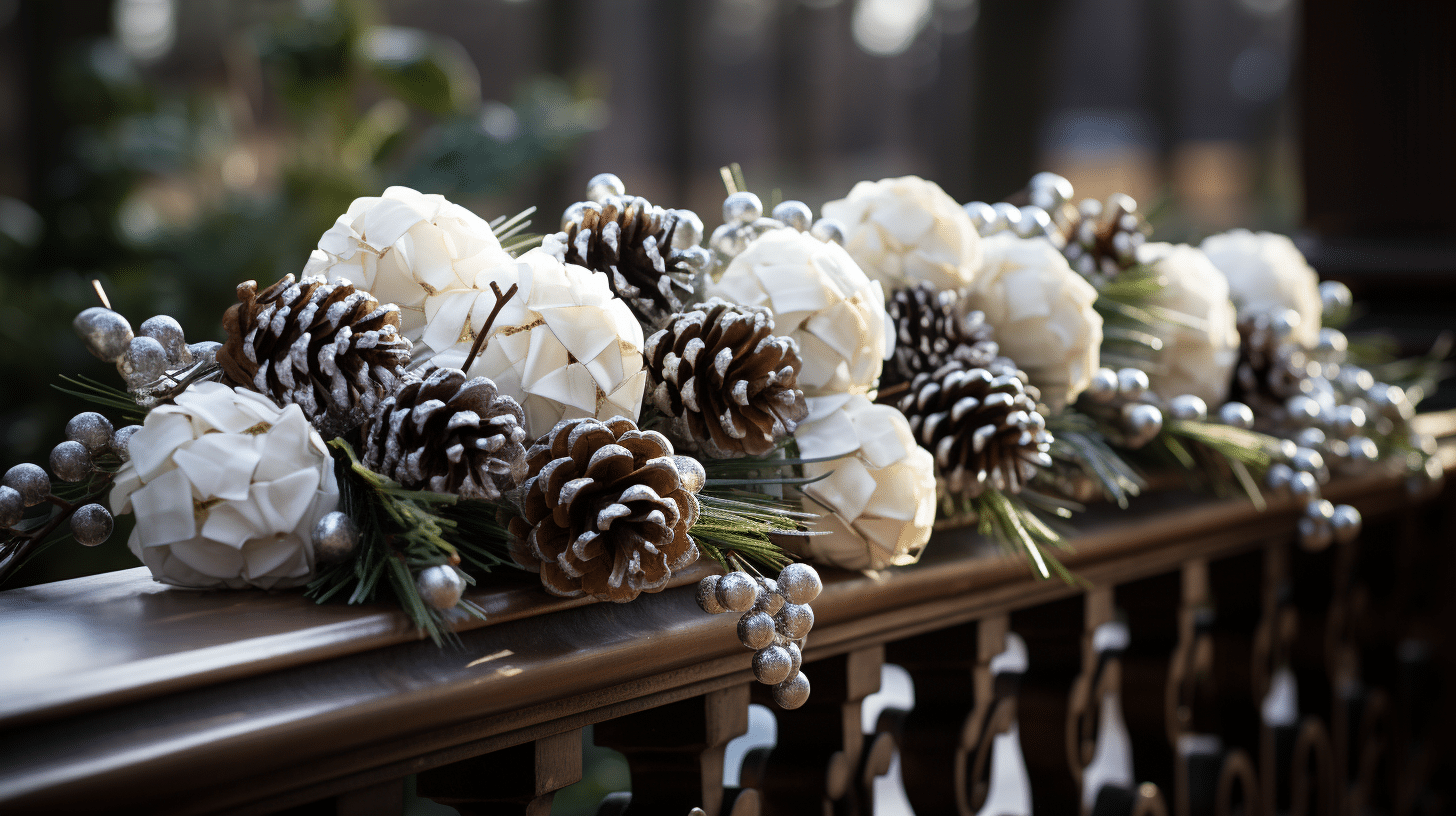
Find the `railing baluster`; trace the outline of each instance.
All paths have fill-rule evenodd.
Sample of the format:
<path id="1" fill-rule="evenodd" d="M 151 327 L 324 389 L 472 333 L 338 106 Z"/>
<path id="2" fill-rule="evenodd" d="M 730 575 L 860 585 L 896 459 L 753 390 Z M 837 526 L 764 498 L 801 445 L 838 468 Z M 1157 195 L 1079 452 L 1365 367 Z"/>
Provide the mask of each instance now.
<path id="1" fill-rule="evenodd" d="M 425 771 L 417 776 L 417 791 L 420 796 L 457 809 L 464 816 L 502 816 L 506 814 L 522 814 L 526 816 L 549 816 L 554 793 L 582 778 L 581 746 L 582 733 L 579 728 L 476 757 Z"/>
<path id="2" fill-rule="evenodd" d="M 907 795 L 916 812 L 921 814 L 968 813 L 957 809 L 957 770 L 965 765 L 968 747 L 961 741 L 976 702 L 972 679 L 979 663 L 988 663 L 990 657 L 978 662 L 978 624 L 970 623 L 887 644 L 887 660 L 905 667 L 914 682 L 915 706 L 901 721 L 899 736 L 902 775 Z M 1004 646 L 1004 633 L 1000 642 Z"/>
<path id="3" fill-rule="evenodd" d="M 885 646 L 872 646 L 808 664 L 803 669 L 813 685 L 808 702 L 796 711 L 775 711 L 778 722 L 778 743 L 764 763 L 744 764 L 743 785 L 757 787 L 763 799 L 763 811 L 766 816 L 804 816 L 817 813 L 850 815 L 871 813 L 873 805 L 872 793 L 863 783 L 865 746 L 879 735 L 863 735 L 861 711 L 862 700 L 879 689 Z M 753 690 L 767 702 L 770 689 L 761 685 Z"/>
<path id="4" fill-rule="evenodd" d="M 1077 773 L 1072 770 L 1068 752 L 1070 694 L 1083 664 L 1082 637 L 1084 630 L 1084 596 L 1075 596 L 1011 613 L 1011 628 L 1027 642 L 1028 667 L 1017 694 L 1018 720 L 1027 767 L 1035 784 L 1035 807 L 1039 812 L 1069 814 L 1082 812 L 1080 787 Z"/>
<path id="5" fill-rule="evenodd" d="M 722 783 L 724 750 L 730 740 L 748 731 L 749 685 L 742 684 L 600 723 L 594 729 L 595 743 L 623 753 L 630 767 L 633 791 L 624 812 L 628 816 L 683 816 L 693 808 L 700 807 L 707 816 L 758 816 L 757 795 L 754 791 L 739 791 L 731 802 L 726 802 Z"/>

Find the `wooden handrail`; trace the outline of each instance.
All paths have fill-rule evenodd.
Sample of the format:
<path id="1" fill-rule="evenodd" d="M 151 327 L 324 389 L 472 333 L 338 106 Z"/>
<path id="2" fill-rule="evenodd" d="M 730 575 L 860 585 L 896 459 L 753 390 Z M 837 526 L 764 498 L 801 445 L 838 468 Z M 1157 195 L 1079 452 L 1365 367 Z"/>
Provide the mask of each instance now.
<path id="1" fill-rule="evenodd" d="M 460 646 L 441 648 L 418 638 L 399 613 L 380 608 L 318 606 L 294 593 L 203 593 L 164 589 L 138 569 L 0 593 L 0 812 L 58 812 L 83 801 L 156 813 L 266 811 L 303 803 L 750 681 L 750 654 L 736 642 L 734 616 L 704 616 L 687 587 L 700 573 L 682 575 L 678 587 L 622 606 L 550 599 L 528 580 L 472 594 L 490 615 L 486 624 L 460 630 Z M 816 661 L 1082 593 L 1085 587 L 1034 578 L 1020 559 L 999 556 L 965 530 L 940 533 L 921 564 L 873 578 L 828 570 L 805 660 Z M 1130 511 L 1096 507 L 1084 516 L 1065 563 L 1091 586 L 1112 585 L 1176 570 L 1191 559 L 1209 559 L 1253 549 L 1272 537 L 1289 537 L 1300 508 L 1279 501 L 1260 514 L 1245 500 L 1212 500 L 1179 491 L 1141 497 Z M 1384 470 L 1327 485 L 1326 498 L 1355 505 L 1369 518 L 1389 513 L 1409 504 L 1403 478 Z M 1456 469 L 1456 412 L 1420 416 L 1421 429 L 1442 437 L 1440 457 L 1447 470 Z"/>

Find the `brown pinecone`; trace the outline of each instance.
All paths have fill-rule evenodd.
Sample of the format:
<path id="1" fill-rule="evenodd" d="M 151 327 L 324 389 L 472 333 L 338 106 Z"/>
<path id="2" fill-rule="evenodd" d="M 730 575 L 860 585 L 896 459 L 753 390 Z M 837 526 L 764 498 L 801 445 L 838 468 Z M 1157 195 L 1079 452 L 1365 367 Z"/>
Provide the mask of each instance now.
<path id="1" fill-rule="evenodd" d="M 933 454 L 947 495 L 973 499 L 989 487 L 1014 494 L 1041 469 L 1052 466 L 1049 450 L 1052 440 L 1032 395 L 1028 394 L 1024 374 L 1014 371 L 996 374 L 984 368 L 972 367 L 960 360 L 952 360 L 933 372 L 920 372 L 911 382 L 908 390 L 894 403 L 907 418 L 918 443 Z"/>
<path id="2" fill-rule="evenodd" d="M 325 437 L 339 436 L 362 423 L 394 385 L 410 360 L 412 344 L 399 334 L 400 310 L 394 303 L 381 306 L 373 296 L 339 279 L 330 284 L 321 276 L 308 276 L 297 282 L 291 274 L 260 292 L 254 280 L 237 286 L 238 303 L 229 308 L 222 319 L 228 337 L 216 356 L 228 385 L 253 388 L 282 405 L 295 402 Z"/>
<path id="3" fill-rule="evenodd" d="M 1302 383 L 1308 376 L 1308 359 L 1303 349 L 1272 326 L 1274 314 L 1259 313 L 1240 320 L 1238 326 L 1241 337 L 1240 356 L 1234 372 L 1229 398 L 1249 405 L 1262 422 L 1281 422 L 1284 417 L 1286 400 L 1303 392 Z"/>
<path id="4" fill-rule="evenodd" d="M 1064 225 L 1062 251 L 1074 270 L 1094 282 L 1110 280 L 1122 271 L 1136 264 L 1137 250 L 1152 231 L 1132 197 L 1120 193 L 1111 195 L 1104 203 L 1089 198 L 1082 202 L 1075 217 Z"/>
<path id="5" fill-rule="evenodd" d="M 917 374 L 933 371 L 952 359 L 962 359 L 972 367 L 984 367 L 999 356 L 999 348 L 992 338 L 992 328 L 985 323 L 983 312 L 973 311 L 962 314 L 957 305 L 957 294 L 949 290 L 939 290 L 926 281 L 913 286 L 894 290 L 887 304 L 887 310 L 898 335 L 893 356 L 882 372 L 881 388 L 913 379 Z"/>
<path id="6" fill-rule="evenodd" d="M 566 223 L 558 237 L 565 246 L 564 260 L 606 274 L 613 292 L 625 301 L 644 326 L 656 327 L 668 316 L 682 309 L 685 301 L 693 292 L 696 271 L 689 263 L 689 253 L 672 248 L 672 239 L 678 224 L 677 214 L 652 205 L 641 197 L 608 198 L 605 203 L 587 205 L 578 219 Z"/>
<path id="7" fill-rule="evenodd" d="M 763 454 L 772 449 L 777 439 L 792 433 L 807 414 L 806 399 L 796 383 L 801 364 L 797 343 L 790 337 L 773 335 L 774 321 L 767 309 L 744 307 L 713 298 L 674 316 L 668 325 L 647 339 L 644 355 L 652 388 L 652 403 L 673 421 L 672 433 L 692 447 L 718 459 Z"/>
<path id="8" fill-rule="evenodd" d="M 522 515 L 511 519 L 512 555 L 521 566 L 540 573 L 543 586 L 553 594 L 565 597 L 587 595 L 602 601 L 629 602 L 642 593 L 662 590 L 673 574 L 698 560 L 698 549 L 688 533 L 698 516 L 697 498 L 682 486 L 674 464 L 672 443 L 655 431 L 639 431 L 633 421 L 619 416 L 604 422 L 593 418 L 563 420 L 536 442 L 526 454 L 531 477 L 525 482 L 521 503 Z"/>
<path id="9" fill-rule="evenodd" d="M 527 475 L 523 408 L 511 396 L 500 394 L 495 384 L 485 376 L 468 379 L 461 369 L 437 368 L 422 379 L 412 374 L 406 375 L 370 418 L 364 429 L 364 463 L 371 469 L 399 482 L 403 487 L 457 495 L 467 498 L 494 500 L 521 483 Z"/>

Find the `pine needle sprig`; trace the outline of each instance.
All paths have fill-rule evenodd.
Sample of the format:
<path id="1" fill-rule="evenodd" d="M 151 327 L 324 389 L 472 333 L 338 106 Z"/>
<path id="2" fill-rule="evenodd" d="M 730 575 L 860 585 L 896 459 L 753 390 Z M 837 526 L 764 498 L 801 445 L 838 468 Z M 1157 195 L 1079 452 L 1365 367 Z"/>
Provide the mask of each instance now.
<path id="1" fill-rule="evenodd" d="M 1007 549 L 1022 553 L 1040 578 L 1049 579 L 1052 573 L 1070 583 L 1080 583 L 1080 579 L 1069 572 L 1051 550 L 1068 548 L 1065 539 L 1058 532 L 1040 518 L 1019 496 L 1006 494 L 994 489 L 989 489 L 971 501 L 979 517 L 978 532 Z"/>
<path id="2" fill-rule="evenodd" d="M 1170 418 L 1166 420 L 1162 431 L 1150 447 L 1184 471 L 1195 486 L 1203 486 L 1222 496 L 1243 494 L 1261 511 L 1266 505 L 1258 484 L 1281 446 L 1277 438 L 1255 431 L 1203 421 Z"/>
<path id="3" fill-rule="evenodd" d="M 803 529 L 817 516 L 797 510 L 791 503 L 764 494 L 725 488 L 706 487 L 698 496 L 700 511 L 698 522 L 688 531 L 697 543 L 702 554 L 714 560 L 727 571 L 732 570 L 734 555 L 746 558 L 776 572 L 791 562 L 792 558 L 773 540 L 773 536 L 806 536 L 824 534 Z"/>
<path id="4" fill-rule="evenodd" d="M 146 414 L 140 410 L 135 399 L 126 390 L 104 383 L 83 375 L 71 376 L 62 374 L 60 379 L 69 384 L 70 388 L 57 384 L 51 386 L 57 390 L 98 406 L 124 412 L 121 417 L 125 420 L 140 423 Z"/>
<path id="5" fill-rule="evenodd" d="M 1073 408 L 1059 412 L 1048 421 L 1048 430 L 1054 436 L 1050 452 L 1053 458 L 1068 464 L 1092 478 L 1100 486 L 1103 496 L 1125 510 L 1131 498 L 1141 494 L 1147 487 L 1145 480 L 1109 443 L 1093 418 Z"/>

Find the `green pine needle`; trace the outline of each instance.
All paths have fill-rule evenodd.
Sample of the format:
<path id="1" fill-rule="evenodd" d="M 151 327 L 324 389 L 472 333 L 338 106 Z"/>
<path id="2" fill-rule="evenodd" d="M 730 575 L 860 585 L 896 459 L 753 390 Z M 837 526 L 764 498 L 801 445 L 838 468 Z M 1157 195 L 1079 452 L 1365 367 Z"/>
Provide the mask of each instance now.
<path id="1" fill-rule="evenodd" d="M 1040 519 L 1033 510 L 1019 496 L 1006 494 L 994 489 L 989 489 L 971 501 L 980 518 L 978 531 L 984 536 L 1009 549 L 1023 553 L 1038 576 L 1048 580 L 1053 572 L 1069 583 L 1080 583 L 1080 579 L 1075 577 L 1049 549 L 1067 547 L 1060 534 Z"/>
<path id="2" fill-rule="evenodd" d="M 76 376 L 60 375 L 60 379 L 75 387 L 67 388 L 54 383 L 52 387 L 59 391 L 99 406 L 121 411 L 123 419 L 140 423 L 144 418 L 143 413 L 129 392 L 83 375 Z"/>

